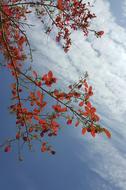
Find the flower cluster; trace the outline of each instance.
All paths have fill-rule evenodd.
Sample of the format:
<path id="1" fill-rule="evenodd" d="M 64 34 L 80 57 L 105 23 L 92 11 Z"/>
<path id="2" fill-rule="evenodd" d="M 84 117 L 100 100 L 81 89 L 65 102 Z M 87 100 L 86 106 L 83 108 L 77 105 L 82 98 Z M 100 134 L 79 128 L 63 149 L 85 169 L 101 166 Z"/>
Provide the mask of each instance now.
<path id="1" fill-rule="evenodd" d="M 104 132 L 110 139 L 111 135 L 110 132 L 106 129 L 102 127 L 98 123 L 100 119 L 96 112 L 96 108 L 92 106 L 92 103 L 90 102 L 90 98 L 93 94 L 92 87 L 88 85 L 87 81 L 85 78 L 74 84 L 69 86 L 66 92 L 56 89 L 52 88 L 52 83 L 55 83 L 57 81 L 51 70 L 46 74 L 41 77 L 39 77 L 35 71 L 31 72 L 32 76 L 23 73 L 22 77 L 24 84 L 26 80 L 32 83 L 30 85 L 36 86 L 38 88 L 27 93 L 26 97 L 22 98 L 20 93 L 20 100 L 16 90 L 16 82 L 12 86 L 13 95 L 12 97 L 14 104 L 10 106 L 10 111 L 16 114 L 16 120 L 17 132 L 15 138 L 18 141 L 28 144 L 29 148 L 32 149 L 34 139 L 35 140 L 39 140 L 41 143 L 41 152 L 48 152 L 55 155 L 55 152 L 51 145 L 49 145 L 47 141 L 47 137 L 57 136 L 59 131 L 62 128 L 61 123 L 59 123 L 59 119 L 63 119 L 66 120 L 66 125 L 75 125 L 75 127 L 82 126 L 82 135 L 89 131 L 94 138 L 96 133 L 100 133 Z M 11 142 L 5 146 L 5 152 L 10 152 L 11 148 Z M 45 101 L 47 94 L 52 99 L 53 99 L 52 103 Z M 41 85 L 36 85 L 36 83 L 39 79 Z M 23 82 L 20 89 L 21 93 L 23 90 Z M 53 81 L 50 86 L 47 81 Z M 50 75 L 50 80 L 48 78 Z M 56 80 L 51 80 L 54 78 Z M 33 89 L 31 86 L 29 88 Z"/>
<path id="2" fill-rule="evenodd" d="M 90 21 L 94 18 L 96 17 L 94 13 L 91 13 L 89 8 L 90 6 L 89 2 L 87 6 L 87 4 L 82 2 L 83 1 L 67 0 L 59 0 L 57 6 L 60 11 L 61 9 L 61 12 L 56 16 L 55 23 L 57 27 L 59 30 L 58 34 L 56 37 L 56 41 L 59 42 L 62 38 L 65 42 L 65 43 L 63 47 L 65 52 L 67 52 L 69 49 L 71 45 L 71 40 L 70 35 L 73 29 L 74 30 L 83 30 L 81 31 L 85 34 L 83 35 L 88 35 L 89 31 L 90 31 L 89 26 L 90 28 Z"/>
<path id="3" fill-rule="evenodd" d="M 10 106 L 10 112 L 16 114 L 16 127 L 17 131 L 14 139 L 7 140 L 3 145 L 5 152 L 11 152 L 12 142 L 18 142 L 19 155 L 19 159 L 22 160 L 21 155 L 22 145 L 27 144 L 30 150 L 33 148 L 34 140 L 40 142 L 41 150 L 43 152 L 48 152 L 55 155 L 55 152 L 51 145 L 49 145 L 47 141 L 48 137 L 57 136 L 62 126 L 59 122 L 59 119 L 63 119 L 66 121 L 66 125 L 75 125 L 75 127 L 81 126 L 83 136 L 86 132 L 90 132 L 93 137 L 98 133 L 104 132 L 109 138 L 111 137 L 110 132 L 106 129 L 101 127 L 98 123 L 100 119 L 96 112 L 96 110 L 90 101 L 90 98 L 93 94 L 92 87 L 88 85 L 86 78 L 87 77 L 72 85 L 71 84 L 65 92 L 53 87 L 53 84 L 57 84 L 57 80 L 52 71 L 50 71 L 46 74 L 39 76 L 37 72 L 32 70 L 31 67 L 24 65 L 24 61 L 26 58 L 24 51 L 24 46 L 29 46 L 30 56 L 32 58 L 31 48 L 25 32 L 24 27 L 28 23 L 24 23 L 27 19 L 26 15 L 30 13 L 32 8 L 35 8 L 37 14 L 39 19 L 44 18 L 44 16 L 48 16 L 51 20 L 52 28 L 48 28 L 48 34 L 52 29 L 54 24 L 58 31 L 56 38 L 56 42 L 64 41 L 64 46 L 63 46 L 65 53 L 69 50 L 71 43 L 70 33 L 74 30 L 82 30 L 85 36 L 90 30 L 89 28 L 91 19 L 95 18 L 95 15 L 89 11 L 90 4 L 86 4 L 76 0 L 66 0 L 50 1 L 47 5 L 47 1 L 39 1 L 35 2 L 31 1 L 15 0 L 11 0 L 9 1 L 0 1 L 0 21 L 1 25 L 0 30 L 0 51 L 3 55 L 5 59 L 5 67 L 9 70 L 11 75 L 13 78 L 13 83 L 11 84 L 12 102 Z M 97 37 L 101 37 L 103 35 L 103 31 L 98 31 L 100 32 L 93 31 Z M 54 17 L 51 16 L 55 11 Z"/>

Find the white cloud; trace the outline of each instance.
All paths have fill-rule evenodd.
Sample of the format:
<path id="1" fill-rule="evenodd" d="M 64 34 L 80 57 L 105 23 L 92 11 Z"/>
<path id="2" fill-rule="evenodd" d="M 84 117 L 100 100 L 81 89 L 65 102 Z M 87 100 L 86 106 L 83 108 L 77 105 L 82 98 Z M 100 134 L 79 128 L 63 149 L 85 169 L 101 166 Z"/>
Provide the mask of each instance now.
<path id="1" fill-rule="evenodd" d="M 123 16 L 126 17 L 126 0 L 123 0 L 122 9 L 123 12 Z"/>
<path id="2" fill-rule="evenodd" d="M 125 179 L 126 173 L 126 152 L 120 152 L 122 151 L 118 150 L 118 146 L 116 147 L 106 140 L 104 140 L 100 138 L 93 140 L 88 141 L 86 145 L 87 146 L 89 150 L 88 151 L 81 154 L 81 160 L 86 160 L 86 162 L 93 172 L 94 171 L 101 177 L 107 181 L 115 187 L 117 187 L 117 189 L 125 190 L 126 183 Z M 102 187 L 102 184 L 99 184 L 99 187 Z M 105 190 L 109 189 L 107 188 L 105 188 Z M 118 136 L 115 137 L 118 138 Z M 84 155 L 87 154 L 89 155 Z M 88 163 L 87 161 L 88 159 Z"/>
<path id="3" fill-rule="evenodd" d="M 75 33 L 72 35 L 74 43 L 69 53 L 65 55 L 62 49 L 58 47 L 52 37 L 45 35 L 39 23 L 33 29 L 31 34 L 33 47 L 36 49 L 36 53 L 34 55 L 35 65 L 40 68 L 42 65 L 43 72 L 47 69 L 51 69 L 57 73 L 57 78 L 62 78 L 66 81 L 76 80 L 87 70 L 89 73 L 90 79 L 92 79 L 92 83 L 95 88 L 95 97 L 94 101 L 101 104 L 103 107 L 103 110 L 105 105 L 111 112 L 111 114 L 114 114 L 122 120 L 123 114 L 126 109 L 126 98 L 125 100 L 126 92 L 125 84 L 126 76 L 126 68 L 125 64 L 126 60 L 126 34 L 124 29 L 115 23 L 113 18 L 109 10 L 109 6 L 108 2 L 97 0 L 95 4 L 95 8 L 97 13 L 97 20 L 95 20 L 96 25 L 91 26 L 105 30 L 105 36 L 101 39 L 97 39 L 91 35 L 89 41 L 84 41 L 82 34 L 79 32 Z M 39 30 L 39 35 L 37 34 Z"/>
<path id="4" fill-rule="evenodd" d="M 88 71 L 90 77 L 90 81 L 94 88 L 95 94 L 93 101 L 98 105 L 98 109 L 101 115 L 104 114 L 103 117 L 105 120 L 105 124 L 109 126 L 110 124 L 113 128 L 113 134 L 117 139 L 113 138 L 109 143 L 107 140 L 100 142 L 98 140 L 89 145 L 89 141 L 86 145 L 91 147 L 86 162 L 88 162 L 88 159 L 95 159 L 95 168 L 93 164 L 90 167 L 94 170 L 101 176 L 123 190 L 125 190 L 126 182 L 125 183 L 126 169 L 126 164 L 125 149 L 122 150 L 119 148 L 124 146 L 124 140 L 126 137 L 125 119 L 126 111 L 126 30 L 122 27 L 117 24 L 110 10 L 108 1 L 102 0 L 96 0 L 95 3 L 94 11 L 96 11 L 97 18 L 93 24 L 92 23 L 92 28 L 101 29 L 105 31 L 104 37 L 100 39 L 97 39 L 91 35 L 86 41 L 80 31 L 72 34 L 73 41 L 74 41 L 70 51 L 68 54 L 64 54 L 63 50 L 56 44 L 52 36 L 46 36 L 43 31 L 40 24 L 32 17 L 32 21 L 36 22 L 36 25 L 32 30 L 33 31 L 29 34 L 31 41 L 32 46 L 35 48 L 34 59 L 34 65 L 37 69 L 43 73 L 49 69 L 53 70 L 57 76 L 57 78 L 62 79 L 62 83 L 67 83 L 68 81 L 72 81 L 76 80 L 86 71 Z"/>

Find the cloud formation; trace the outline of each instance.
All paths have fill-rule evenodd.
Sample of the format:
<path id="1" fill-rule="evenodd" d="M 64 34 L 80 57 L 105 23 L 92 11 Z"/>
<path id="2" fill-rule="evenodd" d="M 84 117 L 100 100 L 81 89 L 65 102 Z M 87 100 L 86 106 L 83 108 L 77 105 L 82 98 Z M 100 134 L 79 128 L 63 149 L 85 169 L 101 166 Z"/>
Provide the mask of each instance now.
<path id="1" fill-rule="evenodd" d="M 123 16 L 126 17 L 126 0 L 123 0 L 122 6 Z"/>

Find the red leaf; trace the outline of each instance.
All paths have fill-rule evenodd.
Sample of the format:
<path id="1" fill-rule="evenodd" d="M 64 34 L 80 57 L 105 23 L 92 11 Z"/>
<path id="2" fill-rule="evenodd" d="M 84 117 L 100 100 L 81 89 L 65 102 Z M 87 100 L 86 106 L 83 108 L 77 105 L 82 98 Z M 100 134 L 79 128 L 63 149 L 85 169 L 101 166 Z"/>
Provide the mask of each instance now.
<path id="1" fill-rule="evenodd" d="M 41 93 L 38 89 L 37 94 L 37 96 L 40 98 L 42 94 Z"/>
<path id="2" fill-rule="evenodd" d="M 91 103 L 88 101 L 86 104 L 87 107 L 90 108 L 91 108 Z"/>
<path id="3" fill-rule="evenodd" d="M 89 92 L 92 92 L 92 86 L 89 87 Z"/>
<path id="4" fill-rule="evenodd" d="M 9 145 L 5 147 L 4 152 L 10 152 L 11 150 L 11 146 Z"/>
<path id="5" fill-rule="evenodd" d="M 16 139 L 19 139 L 20 138 L 20 134 L 19 131 L 16 135 Z"/>
<path id="6" fill-rule="evenodd" d="M 48 73 L 48 77 L 51 78 L 53 77 L 53 75 L 52 71 L 49 71 Z"/>
<path id="7" fill-rule="evenodd" d="M 41 148 L 41 152 L 46 152 L 47 150 L 46 146 L 46 142 L 43 142 Z"/>
<path id="8" fill-rule="evenodd" d="M 42 108 L 44 108 L 47 104 L 47 102 L 43 102 L 42 104 Z"/>
<path id="9" fill-rule="evenodd" d="M 89 107 L 85 106 L 85 109 L 88 114 L 92 113 L 91 112 Z"/>
<path id="10" fill-rule="evenodd" d="M 34 119 L 37 120 L 39 120 L 39 116 L 38 115 L 34 115 Z"/>
<path id="11" fill-rule="evenodd" d="M 61 112 L 66 112 L 67 110 L 67 108 L 65 107 L 61 109 Z"/>
<path id="12" fill-rule="evenodd" d="M 82 135 L 86 135 L 85 134 L 87 130 L 87 128 L 82 128 Z"/>
<path id="13" fill-rule="evenodd" d="M 30 127 L 28 131 L 29 131 L 30 134 L 33 130 L 33 127 Z"/>
<path id="14" fill-rule="evenodd" d="M 72 119 L 68 119 L 67 122 L 68 125 L 71 125 L 72 123 Z"/>
<path id="15" fill-rule="evenodd" d="M 64 9 L 62 0 L 58 0 L 57 3 L 58 10 L 59 9 L 63 11 Z"/>
<path id="16" fill-rule="evenodd" d="M 91 113 L 95 113 L 96 112 L 96 108 L 92 107 L 91 109 Z"/>
<path id="17" fill-rule="evenodd" d="M 41 119 L 39 120 L 39 124 L 43 124 L 42 125 L 46 124 L 46 121 Z"/>
<path id="18" fill-rule="evenodd" d="M 82 100 L 79 104 L 80 108 L 81 107 L 85 104 L 84 103 Z"/>
<path id="19" fill-rule="evenodd" d="M 96 34 L 99 38 L 100 37 L 104 34 L 104 31 L 98 31 L 100 32 L 96 32 Z"/>
<path id="20" fill-rule="evenodd" d="M 84 84 L 85 88 L 88 88 L 88 85 L 86 80 L 84 80 Z"/>
<path id="21" fill-rule="evenodd" d="M 75 126 L 76 128 L 79 124 L 80 123 L 78 119 L 76 123 L 75 122 Z"/>
<path id="22" fill-rule="evenodd" d="M 95 129 L 91 129 L 91 134 L 94 138 L 95 136 Z"/>

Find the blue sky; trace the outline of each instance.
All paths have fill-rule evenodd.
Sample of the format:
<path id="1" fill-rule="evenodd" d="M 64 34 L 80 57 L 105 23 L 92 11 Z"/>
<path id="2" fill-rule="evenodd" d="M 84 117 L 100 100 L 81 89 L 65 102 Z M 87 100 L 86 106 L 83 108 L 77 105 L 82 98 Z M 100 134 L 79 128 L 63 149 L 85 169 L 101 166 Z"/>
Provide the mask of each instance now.
<path id="1" fill-rule="evenodd" d="M 35 27 L 31 29 L 33 32 L 28 32 L 32 47 L 36 50 L 33 54 L 34 61 L 33 65 L 41 74 L 51 69 L 59 79 L 59 87 L 62 88 L 70 82 L 75 81 L 87 70 L 89 74 L 89 82 L 93 85 L 95 94 L 94 98 L 92 100 L 97 108 L 98 112 L 101 116 L 101 124 L 109 128 L 112 132 L 112 139 L 108 140 L 105 136 L 100 135 L 95 139 L 88 136 L 82 137 L 81 135 L 81 131 L 70 127 L 60 133 L 58 138 L 55 138 L 53 142 L 57 151 L 55 156 L 40 153 L 39 147 L 36 147 L 36 151 L 31 153 L 26 149 L 24 149 L 24 161 L 20 163 L 17 159 L 16 145 L 12 153 L 8 154 L 0 153 L 0 177 L 0 187 L 4 190 L 62 190 L 62 189 L 69 190 L 126 190 L 126 151 L 125 147 L 126 131 L 125 119 L 126 111 L 126 23 L 125 19 L 126 15 L 126 0 L 92 0 L 95 5 L 93 9 L 97 16 L 96 20 L 92 24 L 91 28 L 101 29 L 105 31 L 105 36 L 101 39 L 96 39 L 93 35 L 89 35 L 89 39 L 84 39 L 82 34 L 79 31 L 72 34 L 73 44 L 69 53 L 68 54 L 64 54 L 63 50 L 56 44 L 53 35 L 47 37 L 44 33 L 40 23 L 36 22 L 35 18 L 29 18 L 29 23 L 36 23 Z M 9 135 L 13 135 L 15 123 L 13 117 L 9 115 L 6 108 L 9 104 L 9 96 L 8 91 L 10 78 L 3 78 L 7 73 L 3 71 L 0 71 L 0 77 L 1 81 L 4 80 L 4 85 L 2 85 L 1 90 L 0 99 L 2 107 L 0 111 L 1 117 L 1 126 L 2 132 L 0 136 L 1 139 Z"/>

